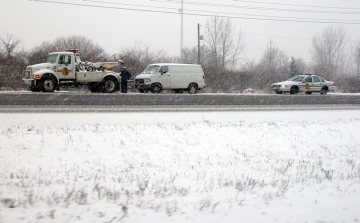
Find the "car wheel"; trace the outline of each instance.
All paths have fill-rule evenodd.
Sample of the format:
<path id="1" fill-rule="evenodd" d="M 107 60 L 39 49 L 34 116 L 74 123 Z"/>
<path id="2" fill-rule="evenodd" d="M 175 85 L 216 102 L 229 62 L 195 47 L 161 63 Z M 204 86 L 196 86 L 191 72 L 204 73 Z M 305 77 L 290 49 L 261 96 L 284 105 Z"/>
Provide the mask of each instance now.
<path id="1" fill-rule="evenodd" d="M 278 94 L 283 94 L 283 92 L 278 90 L 275 90 L 275 93 Z"/>
<path id="2" fill-rule="evenodd" d="M 162 89 L 162 87 L 159 83 L 155 83 L 152 85 L 151 92 L 154 93 L 161 93 Z"/>
<path id="3" fill-rule="evenodd" d="M 119 83 L 113 78 L 106 78 L 104 79 L 103 88 L 103 92 L 106 93 L 114 93 L 119 87 Z"/>
<path id="4" fill-rule="evenodd" d="M 290 90 L 290 94 L 298 94 L 299 92 L 299 88 L 296 86 L 292 86 Z"/>
<path id="5" fill-rule="evenodd" d="M 42 91 L 45 92 L 54 92 L 57 87 L 56 79 L 53 77 L 45 77 L 44 79 L 43 77 L 42 84 Z"/>
<path id="6" fill-rule="evenodd" d="M 325 85 L 324 88 L 323 86 L 319 93 L 322 95 L 328 94 L 327 93 L 328 89 Z"/>
<path id="7" fill-rule="evenodd" d="M 198 90 L 198 88 L 197 84 L 192 83 L 192 85 L 191 83 L 188 87 L 188 93 L 191 94 L 196 94 Z"/>

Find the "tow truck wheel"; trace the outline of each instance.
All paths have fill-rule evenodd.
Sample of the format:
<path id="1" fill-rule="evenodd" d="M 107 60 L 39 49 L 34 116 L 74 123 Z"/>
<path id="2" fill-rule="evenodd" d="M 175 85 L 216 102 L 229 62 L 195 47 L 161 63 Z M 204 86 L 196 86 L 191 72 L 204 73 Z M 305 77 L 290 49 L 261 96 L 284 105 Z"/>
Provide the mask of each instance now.
<path id="1" fill-rule="evenodd" d="M 116 78 L 105 78 L 103 86 L 103 92 L 106 93 L 114 93 L 119 87 L 119 83 L 114 79 Z"/>
<path id="2" fill-rule="evenodd" d="M 42 90 L 38 87 L 31 86 L 29 89 L 31 90 L 29 91 L 35 92 L 39 92 Z"/>
<path id="3" fill-rule="evenodd" d="M 54 92 L 56 90 L 57 86 L 57 84 L 55 78 L 51 77 L 45 77 L 44 79 L 43 77 L 42 84 L 42 91 L 45 92 Z"/>
<path id="4" fill-rule="evenodd" d="M 97 83 L 89 83 L 88 86 L 89 91 L 93 93 L 99 92 L 100 91 L 99 84 Z"/>

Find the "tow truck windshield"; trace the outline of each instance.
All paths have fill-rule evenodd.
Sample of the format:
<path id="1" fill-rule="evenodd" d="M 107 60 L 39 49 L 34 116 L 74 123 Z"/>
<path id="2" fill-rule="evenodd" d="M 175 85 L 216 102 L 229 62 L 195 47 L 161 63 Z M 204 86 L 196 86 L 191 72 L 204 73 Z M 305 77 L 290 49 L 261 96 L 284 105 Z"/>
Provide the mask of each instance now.
<path id="1" fill-rule="evenodd" d="M 58 54 L 51 54 L 47 56 L 46 59 L 46 63 L 52 63 L 52 64 L 56 63 L 56 60 L 58 56 Z"/>

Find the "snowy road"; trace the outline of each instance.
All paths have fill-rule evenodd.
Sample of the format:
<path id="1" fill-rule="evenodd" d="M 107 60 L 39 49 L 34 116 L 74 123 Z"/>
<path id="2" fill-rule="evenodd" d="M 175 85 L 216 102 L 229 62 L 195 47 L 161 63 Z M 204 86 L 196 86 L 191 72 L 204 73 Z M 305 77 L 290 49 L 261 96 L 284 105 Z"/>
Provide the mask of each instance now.
<path id="1" fill-rule="evenodd" d="M 360 105 L 360 94 L 333 94 L 321 95 L 317 94 L 309 95 L 302 94 L 294 95 L 284 94 L 286 95 L 264 94 L 214 94 L 206 93 L 193 95 L 187 94 L 149 94 L 132 93 L 124 94 L 119 93 L 109 94 L 96 94 L 80 92 L 65 92 L 43 93 L 21 92 L 0 92 L 0 107 L 9 106 L 43 106 L 47 107 L 66 106 L 87 106 L 95 108 L 99 106 L 109 109 L 127 107 L 150 108 L 159 106 L 170 107 L 172 106 L 177 107 L 192 108 L 213 106 L 217 107 L 256 106 L 269 106 L 273 105 L 282 106 L 295 106 L 300 105 L 305 107 L 309 105 L 314 106 L 323 105 L 321 106 L 336 105 Z"/>

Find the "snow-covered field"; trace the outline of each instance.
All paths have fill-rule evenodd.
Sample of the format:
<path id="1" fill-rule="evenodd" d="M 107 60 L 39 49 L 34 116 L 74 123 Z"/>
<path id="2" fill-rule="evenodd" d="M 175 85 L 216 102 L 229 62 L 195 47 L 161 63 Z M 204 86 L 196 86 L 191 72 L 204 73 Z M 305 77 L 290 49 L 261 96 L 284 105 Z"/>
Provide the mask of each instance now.
<path id="1" fill-rule="evenodd" d="M 0 222 L 155 222 L 331 222 L 360 222 L 360 110 L 318 110 L 314 111 L 253 111 L 211 112 L 85 113 L 0 113 Z"/>

